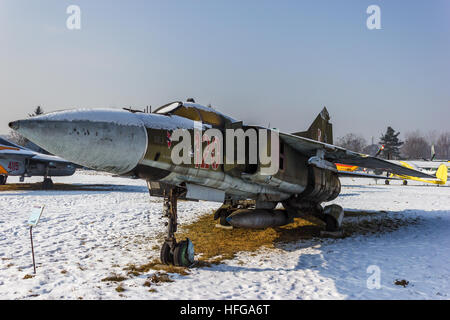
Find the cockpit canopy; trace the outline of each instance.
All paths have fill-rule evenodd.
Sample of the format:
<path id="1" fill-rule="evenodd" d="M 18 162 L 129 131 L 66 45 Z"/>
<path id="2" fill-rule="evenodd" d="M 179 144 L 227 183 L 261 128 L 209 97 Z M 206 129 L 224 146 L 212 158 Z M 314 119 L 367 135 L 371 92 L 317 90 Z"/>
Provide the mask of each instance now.
<path id="1" fill-rule="evenodd" d="M 200 121 L 211 125 L 215 127 L 223 127 L 227 124 L 232 123 L 237 121 L 230 117 L 226 116 L 210 107 L 207 107 L 199 104 L 187 102 L 178 102 L 173 102 L 160 107 L 153 112 L 155 113 L 165 115 L 175 115 L 186 118 L 196 121 Z"/>

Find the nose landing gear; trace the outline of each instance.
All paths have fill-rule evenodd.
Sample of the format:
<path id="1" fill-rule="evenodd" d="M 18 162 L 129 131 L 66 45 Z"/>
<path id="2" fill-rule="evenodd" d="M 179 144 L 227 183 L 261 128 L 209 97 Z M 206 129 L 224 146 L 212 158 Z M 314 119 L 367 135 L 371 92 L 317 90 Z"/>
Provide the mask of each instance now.
<path id="1" fill-rule="evenodd" d="M 162 246 L 160 254 L 161 263 L 168 265 L 171 264 L 176 266 L 189 267 L 194 263 L 194 247 L 192 242 L 188 239 L 178 242 L 176 241 L 175 234 L 177 230 L 177 198 L 186 191 L 179 187 L 175 188 L 171 188 L 166 192 L 165 192 L 163 208 L 163 213 L 169 220 L 167 224 L 168 228 L 168 233 L 164 243 Z"/>

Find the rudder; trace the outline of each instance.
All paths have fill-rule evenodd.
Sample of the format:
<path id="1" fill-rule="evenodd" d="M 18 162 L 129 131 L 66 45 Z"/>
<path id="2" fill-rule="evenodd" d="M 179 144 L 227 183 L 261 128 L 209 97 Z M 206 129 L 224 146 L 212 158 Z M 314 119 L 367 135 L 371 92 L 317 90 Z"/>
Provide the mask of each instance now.
<path id="1" fill-rule="evenodd" d="M 295 135 L 311 139 L 329 144 L 333 144 L 332 125 L 329 121 L 330 116 L 325 106 L 313 122 L 307 131 L 292 133 Z"/>

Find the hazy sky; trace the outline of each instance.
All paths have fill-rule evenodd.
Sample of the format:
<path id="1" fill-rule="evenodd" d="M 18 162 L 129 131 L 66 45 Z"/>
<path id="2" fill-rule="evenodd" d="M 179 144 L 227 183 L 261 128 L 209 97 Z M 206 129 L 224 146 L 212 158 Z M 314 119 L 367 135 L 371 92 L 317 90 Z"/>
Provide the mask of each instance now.
<path id="1" fill-rule="evenodd" d="M 47 111 L 78 107 L 142 107 L 149 105 L 156 107 L 169 102 L 193 97 L 201 104 L 210 103 L 224 113 L 253 124 L 271 125 L 289 133 L 306 129 L 324 105 L 328 107 L 334 126 L 335 137 L 350 132 L 362 134 L 369 140 L 372 135 L 377 139 L 389 124 L 403 133 L 417 129 L 426 132 L 434 129 L 440 131 L 449 130 L 450 110 L 450 0 L 418 1 L 335 1 L 188 0 L 178 1 L 130 1 L 0 0 L 0 133 L 8 133 L 7 122 L 27 116 L 35 106 L 40 105 Z M 70 30 L 66 28 L 67 6 L 75 4 L 81 8 L 81 30 Z M 373 3 L 381 7 L 381 30 L 368 30 L 366 8 Z"/>

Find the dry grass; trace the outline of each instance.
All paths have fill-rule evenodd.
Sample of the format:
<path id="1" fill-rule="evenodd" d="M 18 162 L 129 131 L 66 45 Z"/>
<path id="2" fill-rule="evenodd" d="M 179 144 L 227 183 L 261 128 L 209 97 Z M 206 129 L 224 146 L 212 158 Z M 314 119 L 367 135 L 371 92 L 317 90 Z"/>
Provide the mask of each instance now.
<path id="1" fill-rule="evenodd" d="M 150 283 L 157 284 L 162 283 L 173 282 L 173 281 L 167 273 L 157 272 L 156 273 L 152 275 L 149 279 Z"/>
<path id="2" fill-rule="evenodd" d="M 234 258 L 236 253 L 240 251 L 252 252 L 264 247 L 272 248 L 278 243 L 285 243 L 302 239 L 310 239 L 319 235 L 320 231 L 324 229 L 322 221 L 308 216 L 308 220 L 296 218 L 293 223 L 285 226 L 258 230 L 248 229 L 236 229 L 228 230 L 215 227 L 216 221 L 214 221 L 211 215 L 206 215 L 201 217 L 195 222 L 184 227 L 178 234 L 178 239 L 189 238 L 195 245 L 196 253 L 201 255 L 200 262 L 219 263 L 224 260 Z"/>
<path id="3" fill-rule="evenodd" d="M 393 283 L 396 285 L 405 287 L 409 285 L 409 281 L 405 280 L 397 280 Z"/>
<path id="4" fill-rule="evenodd" d="M 161 264 L 159 260 L 154 260 L 146 264 L 139 266 L 137 266 L 133 264 L 128 265 L 124 270 L 128 272 L 126 273 L 129 275 L 137 276 L 148 272 L 151 270 L 164 271 L 168 273 L 176 273 L 182 275 L 188 275 L 189 273 L 187 268 L 183 267 L 179 267 L 171 265 L 165 265 Z"/>
<path id="5" fill-rule="evenodd" d="M 103 282 L 119 282 L 123 281 L 127 279 L 126 277 L 116 275 L 112 275 L 112 276 L 107 277 L 101 280 Z"/>
<path id="6" fill-rule="evenodd" d="M 22 278 L 25 279 L 30 279 L 34 277 L 35 276 L 27 274 Z"/>
<path id="7" fill-rule="evenodd" d="M 121 283 L 119 286 L 115 288 L 115 291 L 120 292 L 124 292 L 125 290 L 122 285 Z"/>
<path id="8" fill-rule="evenodd" d="M 264 247 L 269 248 L 280 247 L 284 244 L 301 240 L 311 239 L 320 237 L 320 232 L 325 229 L 325 224 L 320 220 L 312 216 L 306 216 L 302 218 L 295 218 L 293 223 L 285 226 L 258 230 L 246 229 L 224 229 L 215 227 L 216 222 L 210 213 L 200 217 L 197 221 L 182 227 L 177 234 L 178 241 L 188 238 L 194 243 L 198 259 L 192 268 L 202 268 L 221 263 L 222 261 L 235 258 L 237 253 L 243 251 L 248 252 L 252 255 L 256 255 L 258 250 Z M 385 211 L 351 211 L 344 214 L 354 218 L 347 221 L 344 218 L 344 237 L 369 234 L 391 232 L 396 230 L 403 226 L 417 222 L 417 219 L 400 219 L 392 217 Z M 147 273 L 151 270 L 164 271 L 165 273 L 157 272 L 157 276 L 163 274 L 168 277 L 167 273 L 175 273 L 182 275 L 189 275 L 189 268 L 179 267 L 171 265 L 162 265 L 157 258 L 146 264 L 138 266 L 130 264 L 124 270 L 128 272 L 128 276 L 136 276 Z M 149 286 L 154 282 L 150 279 L 143 286 Z M 159 251 L 159 247 L 151 249 Z"/>
<path id="9" fill-rule="evenodd" d="M 152 286 L 151 285 L 151 282 L 150 281 L 146 281 L 143 285 L 143 286 L 148 287 Z"/>

